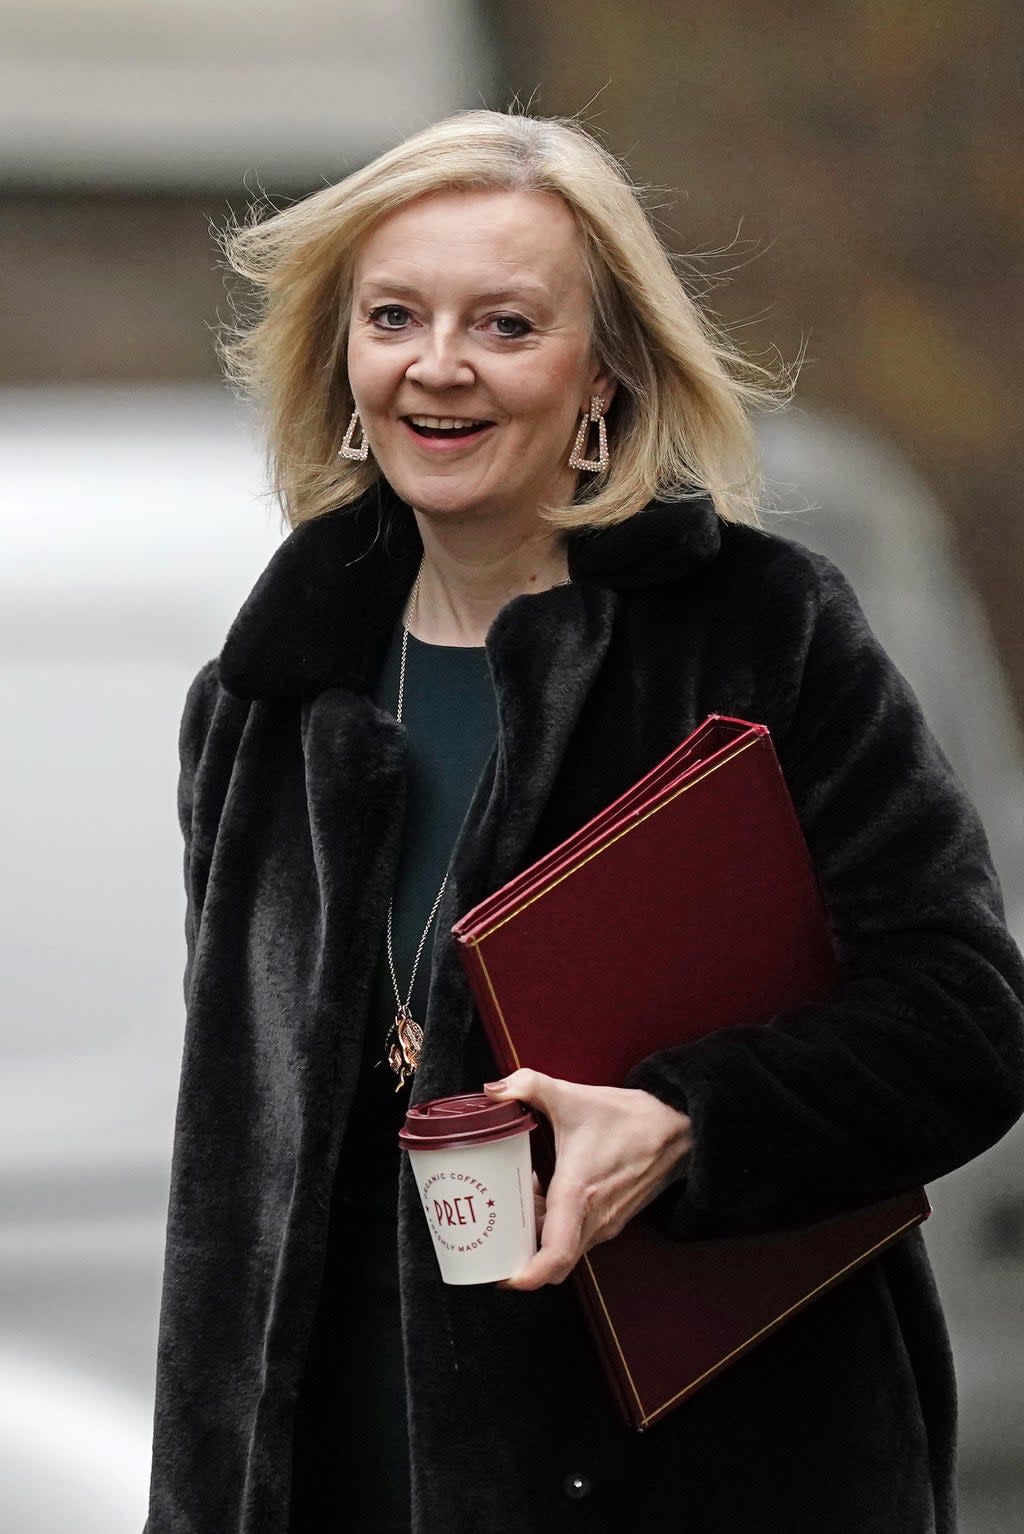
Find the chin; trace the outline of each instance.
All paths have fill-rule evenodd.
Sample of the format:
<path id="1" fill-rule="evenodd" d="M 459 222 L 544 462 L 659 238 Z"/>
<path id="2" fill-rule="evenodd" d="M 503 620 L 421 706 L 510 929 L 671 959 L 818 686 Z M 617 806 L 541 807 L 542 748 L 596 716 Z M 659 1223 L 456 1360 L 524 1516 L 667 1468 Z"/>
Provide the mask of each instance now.
<path id="1" fill-rule="evenodd" d="M 388 480 L 397 494 L 411 506 L 427 515 L 455 516 L 461 513 L 468 514 L 485 506 L 487 501 L 487 495 L 477 488 L 460 484 L 456 478 L 447 481 L 443 476 L 399 476 Z"/>

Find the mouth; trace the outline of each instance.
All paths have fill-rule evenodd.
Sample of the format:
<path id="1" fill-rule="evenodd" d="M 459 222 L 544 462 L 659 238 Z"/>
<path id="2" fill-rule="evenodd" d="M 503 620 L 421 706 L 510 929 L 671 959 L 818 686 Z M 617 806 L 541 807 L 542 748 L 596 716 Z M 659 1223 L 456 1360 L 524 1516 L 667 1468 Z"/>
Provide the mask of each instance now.
<path id="1" fill-rule="evenodd" d="M 424 445 L 428 445 L 432 448 L 452 448 L 479 440 L 495 425 L 493 421 L 467 418 L 443 417 L 416 414 L 401 417 L 402 425 Z"/>

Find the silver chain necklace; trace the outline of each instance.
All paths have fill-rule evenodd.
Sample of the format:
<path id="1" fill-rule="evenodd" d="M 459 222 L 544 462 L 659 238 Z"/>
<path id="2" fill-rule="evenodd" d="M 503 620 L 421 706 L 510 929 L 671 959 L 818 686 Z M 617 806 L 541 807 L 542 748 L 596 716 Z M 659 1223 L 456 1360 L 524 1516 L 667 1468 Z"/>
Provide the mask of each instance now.
<path id="1" fill-rule="evenodd" d="M 416 973 L 426 939 L 448 881 L 447 872 L 434 901 L 415 954 L 406 1000 L 402 1000 L 395 967 L 392 932 L 393 910 L 393 894 L 389 901 L 387 924 L 387 953 L 397 1008 L 396 1015 L 385 1041 L 385 1058 L 397 1078 L 396 1093 L 405 1084 L 406 1078 L 414 1073 L 417 1067 L 423 1040 L 423 1031 L 411 1014 L 411 1001 Z M 409 629 L 404 623 L 396 717 L 398 722 L 402 722 L 405 676 Z M 412 591 L 410 618 L 415 609 L 423 564 L 422 559 Z"/>

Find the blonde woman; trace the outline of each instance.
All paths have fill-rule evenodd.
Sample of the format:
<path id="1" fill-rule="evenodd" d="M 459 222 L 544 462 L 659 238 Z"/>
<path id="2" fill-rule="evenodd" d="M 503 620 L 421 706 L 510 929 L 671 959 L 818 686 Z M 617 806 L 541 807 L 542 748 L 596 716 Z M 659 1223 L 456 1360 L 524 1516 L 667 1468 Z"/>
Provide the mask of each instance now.
<path id="1" fill-rule="evenodd" d="M 761 493 L 748 411 L 787 392 L 740 358 L 693 301 L 621 167 L 574 123 L 472 111 L 429 128 L 337 185 L 225 233 L 225 250 L 257 300 L 222 345 L 230 377 L 262 403 L 274 484 L 292 530 L 188 694 L 182 723 L 179 810 L 185 842 L 187 1024 L 167 1235 L 149 1534 L 296 1534 L 333 1529 L 424 1534 L 539 1534 L 546 1530 L 923 1534 L 954 1529 L 955 1386 L 942 1313 L 918 1230 L 848 1278 L 641 1436 L 621 1425 L 568 1278 L 581 1254 L 642 1212 L 673 1238 L 786 1228 L 938 1178 L 992 1145 L 1023 1111 L 1024 979 L 978 820 L 840 573 L 826 560 L 756 526 Z M 448 932 L 459 915 L 620 793 L 713 710 L 769 724 L 830 907 L 845 978 L 838 998 L 640 1058 L 618 1087 L 557 1080 L 526 1067 L 493 1089 L 532 1103 L 555 1124 L 559 1162 L 538 1212 L 539 1253 L 504 1285 L 445 1288 L 395 1131 L 409 1102 L 479 1088 L 497 1074 Z"/>

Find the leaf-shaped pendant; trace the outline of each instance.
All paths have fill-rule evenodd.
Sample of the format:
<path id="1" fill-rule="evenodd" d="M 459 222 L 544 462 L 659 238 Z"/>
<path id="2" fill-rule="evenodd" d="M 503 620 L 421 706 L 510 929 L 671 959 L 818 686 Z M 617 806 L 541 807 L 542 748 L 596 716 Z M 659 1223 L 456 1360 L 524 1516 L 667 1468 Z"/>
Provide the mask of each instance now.
<path id="1" fill-rule="evenodd" d="M 390 1044 L 387 1053 L 389 1066 L 398 1078 L 396 1092 L 405 1084 L 406 1077 L 414 1073 L 418 1064 L 423 1040 L 423 1033 L 406 1006 L 402 1004 L 396 1016 L 392 1031 L 397 1034 L 396 1040 Z"/>

